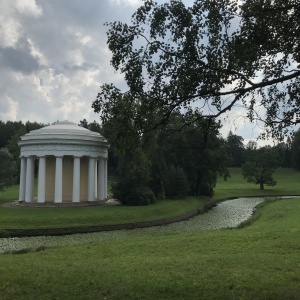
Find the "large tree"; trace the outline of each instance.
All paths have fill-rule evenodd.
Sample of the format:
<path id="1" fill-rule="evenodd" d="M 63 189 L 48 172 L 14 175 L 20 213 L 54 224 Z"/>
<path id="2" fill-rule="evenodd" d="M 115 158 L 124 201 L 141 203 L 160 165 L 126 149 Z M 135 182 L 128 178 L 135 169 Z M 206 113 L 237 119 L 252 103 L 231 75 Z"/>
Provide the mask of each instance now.
<path id="1" fill-rule="evenodd" d="M 116 111 L 129 116 L 128 111 L 124 111 L 124 101 L 131 110 L 131 125 L 144 132 L 167 122 L 174 110 L 198 107 L 202 113 L 196 118 L 215 119 L 228 113 L 236 107 L 244 107 L 247 116 L 253 121 L 262 121 L 266 129 L 265 133 L 281 139 L 289 126 L 300 122 L 294 119 L 294 114 L 300 112 L 299 86 L 300 82 L 300 2 L 296 0 L 255 0 L 251 1 L 213 0 L 195 0 L 193 5 L 188 7 L 178 0 L 172 0 L 160 5 L 151 0 L 146 0 L 142 6 L 133 14 L 130 24 L 116 22 L 108 24 L 108 46 L 112 53 L 111 65 L 124 75 L 129 90 L 123 91 L 109 83 L 103 85 L 93 105 L 95 111 L 99 112 L 103 121 L 111 111 L 111 101 Z"/>
<path id="2" fill-rule="evenodd" d="M 296 170 L 300 170 L 300 130 L 298 130 L 294 135 L 292 140 L 291 147 L 291 151 L 292 159 L 291 157 L 292 163 L 292 167 L 298 169 Z"/>
<path id="3" fill-rule="evenodd" d="M 242 164 L 244 160 L 244 148 L 245 148 L 243 143 L 244 139 L 240 136 L 234 134 L 230 131 L 228 135 L 226 140 L 227 144 L 227 149 L 229 156 L 230 160 L 229 163 L 229 167 L 241 167 Z"/>
<path id="4" fill-rule="evenodd" d="M 242 175 L 247 181 L 251 183 L 258 184 L 261 190 L 264 190 L 265 185 L 271 186 L 275 186 L 277 182 L 274 178 L 273 175 L 275 171 L 278 166 L 279 160 L 278 153 L 275 148 L 268 146 L 263 147 L 259 148 L 256 148 L 254 143 L 250 143 L 247 147 L 246 151 L 247 153 L 247 158 L 246 162 L 242 166 Z"/>

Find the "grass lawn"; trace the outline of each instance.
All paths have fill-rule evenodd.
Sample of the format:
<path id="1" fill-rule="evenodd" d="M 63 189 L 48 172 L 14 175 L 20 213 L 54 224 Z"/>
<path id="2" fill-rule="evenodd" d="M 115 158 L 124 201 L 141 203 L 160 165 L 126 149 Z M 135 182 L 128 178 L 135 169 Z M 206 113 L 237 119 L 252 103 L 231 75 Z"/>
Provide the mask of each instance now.
<path id="1" fill-rule="evenodd" d="M 277 183 L 274 187 L 265 186 L 265 190 L 261 191 L 259 188 L 259 186 L 252 183 L 249 183 L 245 180 L 243 178 L 241 174 L 242 173 L 240 168 L 231 168 L 230 171 L 231 177 L 225 181 L 221 178 L 219 178 L 215 191 L 214 199 L 217 200 L 245 196 L 250 196 L 289 195 L 300 195 L 300 172 L 293 169 L 283 168 L 276 170 L 274 177 Z"/>
<path id="2" fill-rule="evenodd" d="M 189 197 L 185 199 L 181 199 L 160 201 L 158 203 L 148 206 L 133 207 L 127 206 L 104 206 L 86 207 L 80 208 L 76 207 L 62 208 L 30 208 L 26 207 L 18 208 L 10 208 L 0 206 L 0 229 L 15 229 L 58 228 L 84 226 L 106 225 L 115 224 L 130 223 L 160 219 L 166 218 L 183 214 L 194 209 L 202 208 L 207 201 L 207 197 Z M 9 202 L 18 198 L 18 192 L 19 186 L 15 185 L 7 189 L 4 193 L 0 194 L 0 205 L 6 202 Z"/>
<path id="3" fill-rule="evenodd" d="M 35 253 L 0 255 L 0 299 L 153 299 L 295 299 L 299 299 L 300 291 L 300 228 L 299 223 L 300 203 L 298 199 L 271 202 L 261 209 L 259 218 L 251 225 L 242 229 L 183 233 L 161 233 L 138 235 L 133 231 L 131 235 L 112 240 L 104 240 L 79 246 L 51 248 Z"/>
<path id="4" fill-rule="evenodd" d="M 162 201 L 153 205 L 140 207 L 127 207 L 123 206 L 72 208 L 48 208 L 44 209 L 38 208 L 7 208 L 0 206 L 0 229 L 14 229 L 55 228 L 117 224 L 152 220 L 166 218 L 179 215 L 196 208 L 202 208 L 206 201 L 206 197 L 188 197 L 190 198 L 179 200 L 170 200 Z M 214 199 L 218 200 L 235 197 L 246 196 L 277 195 L 292 195 L 296 194 L 300 195 L 300 172 L 290 169 L 278 169 L 275 175 L 278 183 L 275 187 L 266 187 L 265 191 L 260 191 L 258 186 L 247 182 L 241 177 L 241 169 L 237 168 L 230 169 L 231 177 L 226 182 L 220 178 L 216 187 L 215 192 Z M 18 184 L 9 188 L 3 193 L 0 194 L 0 204 L 18 199 Z M 37 185 L 35 181 L 35 195 L 37 192 Z"/>
<path id="5" fill-rule="evenodd" d="M 61 228 L 66 227 L 89 226 L 112 224 L 132 223 L 134 222 L 154 220 L 180 215 L 193 209 L 202 207 L 206 202 L 204 197 L 190 197 L 183 200 L 165 200 L 149 206 L 101 206 L 77 208 L 79 207 L 63 208 L 12 208 L 0 207 L 0 228 L 4 229 L 37 228 Z"/>

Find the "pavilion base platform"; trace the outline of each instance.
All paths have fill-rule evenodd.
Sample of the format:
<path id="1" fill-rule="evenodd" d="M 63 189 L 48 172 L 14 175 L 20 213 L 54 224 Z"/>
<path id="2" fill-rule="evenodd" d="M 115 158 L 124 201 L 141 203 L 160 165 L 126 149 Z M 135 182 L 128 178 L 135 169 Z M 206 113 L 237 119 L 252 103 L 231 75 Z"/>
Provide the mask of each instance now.
<path id="1" fill-rule="evenodd" d="M 23 208 L 21 207 L 42 208 L 58 208 L 79 207 L 87 207 L 100 206 L 104 206 L 119 205 L 120 203 L 116 200 L 117 201 L 112 201 L 112 199 L 108 200 L 109 201 L 103 200 L 90 201 L 76 202 L 68 202 L 56 203 L 52 202 L 38 203 L 35 198 L 32 202 L 18 201 L 18 200 L 11 202 L 5 203 L 1 206 L 8 207 L 14 207 L 19 208 L 17 207 Z"/>

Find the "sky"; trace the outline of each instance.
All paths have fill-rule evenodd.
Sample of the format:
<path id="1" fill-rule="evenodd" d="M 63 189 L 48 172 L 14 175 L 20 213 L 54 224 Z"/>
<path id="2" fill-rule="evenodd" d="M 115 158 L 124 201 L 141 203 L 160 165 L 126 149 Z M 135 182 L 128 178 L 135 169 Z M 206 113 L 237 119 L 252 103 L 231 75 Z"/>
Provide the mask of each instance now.
<path id="1" fill-rule="evenodd" d="M 120 21 L 127 22 L 136 9 L 142 4 L 142 0 L 0 0 L 0 121 L 28 121 L 50 124 L 58 120 L 67 120 L 77 123 L 81 120 L 86 119 L 90 122 L 95 120 L 99 123 L 99 115 L 95 114 L 91 106 L 99 90 L 100 85 L 104 83 L 113 83 L 117 86 L 124 86 L 123 76 L 114 71 L 110 64 L 111 55 L 106 44 L 106 32 L 108 28 L 104 26 L 104 22 Z M 257 125 L 248 123 L 236 110 L 236 114 L 223 121 L 224 126 L 221 131 L 225 138 L 230 129 L 233 133 L 243 136 L 245 143 L 257 137 L 261 130 Z M 192 4 L 192 0 L 183 0 L 188 5 Z"/>

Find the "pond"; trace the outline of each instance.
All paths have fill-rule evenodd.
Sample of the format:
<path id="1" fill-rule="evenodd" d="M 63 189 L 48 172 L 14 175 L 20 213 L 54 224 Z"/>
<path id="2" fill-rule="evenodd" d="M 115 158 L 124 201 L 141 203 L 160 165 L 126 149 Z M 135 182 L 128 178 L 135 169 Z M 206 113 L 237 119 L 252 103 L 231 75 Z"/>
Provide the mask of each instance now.
<path id="1" fill-rule="evenodd" d="M 234 228 L 251 217 L 252 214 L 258 204 L 264 201 L 264 198 L 240 198 L 232 200 L 228 200 L 220 203 L 215 207 L 203 214 L 197 216 L 188 220 L 170 224 L 163 226 L 153 227 L 141 229 L 112 231 L 83 234 L 77 234 L 65 236 L 47 236 L 16 238 L 4 238 L 0 239 L 0 253 L 31 248 L 46 247 L 52 247 L 82 244 L 107 239 L 115 239 L 132 235 L 139 236 L 156 233 L 173 232 L 183 232 L 203 230 L 216 230 L 226 228 Z"/>

